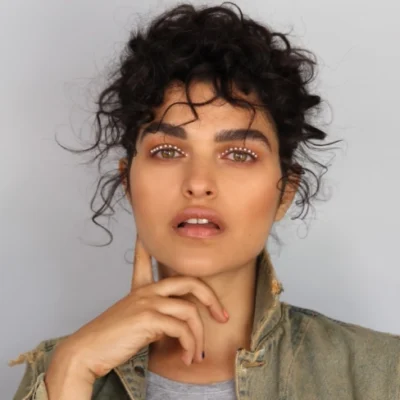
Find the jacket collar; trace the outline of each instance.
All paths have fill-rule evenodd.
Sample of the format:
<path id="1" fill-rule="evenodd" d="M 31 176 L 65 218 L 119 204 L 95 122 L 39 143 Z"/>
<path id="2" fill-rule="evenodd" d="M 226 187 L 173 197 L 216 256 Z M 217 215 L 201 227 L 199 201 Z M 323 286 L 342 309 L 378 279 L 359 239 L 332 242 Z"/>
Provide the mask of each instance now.
<path id="1" fill-rule="evenodd" d="M 265 248 L 257 258 L 256 280 L 255 301 L 255 306 L 251 339 L 251 351 L 255 351 L 259 346 L 263 340 L 279 321 L 281 317 L 280 295 L 284 290 L 281 282 L 277 279 L 276 272 L 271 262 L 269 254 Z"/>

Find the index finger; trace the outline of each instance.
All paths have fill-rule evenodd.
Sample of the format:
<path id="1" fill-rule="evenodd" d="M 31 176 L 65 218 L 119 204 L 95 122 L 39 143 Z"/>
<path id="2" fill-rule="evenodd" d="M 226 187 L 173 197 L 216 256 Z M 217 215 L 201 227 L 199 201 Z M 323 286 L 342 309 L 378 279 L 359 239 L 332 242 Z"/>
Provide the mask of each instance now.
<path id="1" fill-rule="evenodd" d="M 151 256 L 144 247 L 142 242 L 137 233 L 136 238 L 135 251 L 134 255 L 133 270 L 133 275 L 131 285 L 131 291 L 137 288 L 154 282 L 152 270 Z"/>

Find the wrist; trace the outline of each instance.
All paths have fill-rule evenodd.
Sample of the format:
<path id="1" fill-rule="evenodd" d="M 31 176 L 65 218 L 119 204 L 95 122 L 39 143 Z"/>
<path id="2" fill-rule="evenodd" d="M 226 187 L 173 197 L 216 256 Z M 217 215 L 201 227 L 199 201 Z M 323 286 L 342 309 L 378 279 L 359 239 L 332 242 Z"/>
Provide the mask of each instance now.
<path id="1" fill-rule="evenodd" d="M 95 378 L 91 372 L 84 367 L 75 351 L 71 348 L 61 344 L 54 352 L 51 362 L 48 369 L 45 374 L 44 380 L 49 400 L 57 399 L 58 400 L 69 400 L 73 398 L 76 400 L 88 400 L 91 398 L 93 385 Z"/>

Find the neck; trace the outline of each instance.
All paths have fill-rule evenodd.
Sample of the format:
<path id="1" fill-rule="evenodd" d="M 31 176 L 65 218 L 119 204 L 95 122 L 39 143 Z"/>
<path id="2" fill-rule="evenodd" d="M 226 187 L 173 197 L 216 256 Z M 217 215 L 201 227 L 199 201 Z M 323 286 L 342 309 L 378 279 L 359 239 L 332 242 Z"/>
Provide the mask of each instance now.
<path id="1" fill-rule="evenodd" d="M 192 294 L 179 297 L 196 304 L 204 327 L 204 342 L 205 360 L 199 365 L 205 365 L 209 362 L 214 365 L 218 364 L 226 364 L 227 361 L 232 362 L 238 348 L 250 349 L 250 340 L 253 324 L 255 301 L 256 258 L 247 264 L 235 269 L 215 275 L 199 278 L 212 288 L 229 314 L 229 320 L 225 323 L 218 322 L 210 315 L 208 309 Z M 182 356 L 182 350 L 177 339 L 165 336 L 164 338 L 151 344 L 151 353 L 165 357 Z M 159 269 L 160 279 L 164 278 L 171 274 L 163 265 L 158 265 Z"/>

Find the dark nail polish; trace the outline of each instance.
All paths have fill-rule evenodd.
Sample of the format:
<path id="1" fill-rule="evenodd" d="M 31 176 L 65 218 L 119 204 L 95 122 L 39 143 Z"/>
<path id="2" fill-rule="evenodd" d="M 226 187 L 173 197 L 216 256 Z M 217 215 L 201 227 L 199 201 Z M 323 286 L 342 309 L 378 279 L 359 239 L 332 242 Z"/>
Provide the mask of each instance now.
<path id="1" fill-rule="evenodd" d="M 203 360 L 205 357 L 205 352 L 203 350 L 202 355 Z"/>

